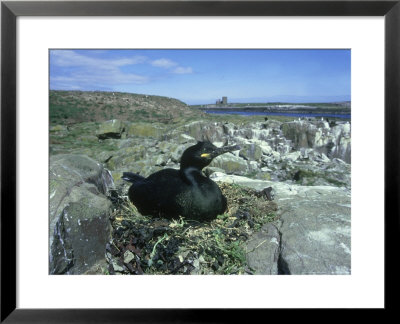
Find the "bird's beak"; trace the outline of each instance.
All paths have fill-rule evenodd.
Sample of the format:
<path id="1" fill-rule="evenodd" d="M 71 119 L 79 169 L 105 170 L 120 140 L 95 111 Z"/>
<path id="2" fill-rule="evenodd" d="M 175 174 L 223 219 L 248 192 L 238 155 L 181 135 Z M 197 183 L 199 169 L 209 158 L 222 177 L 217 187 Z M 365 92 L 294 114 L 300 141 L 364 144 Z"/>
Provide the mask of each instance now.
<path id="1" fill-rule="evenodd" d="M 216 148 L 210 155 L 212 158 L 216 158 L 215 157 L 225 153 L 241 149 L 239 145 L 234 145 L 232 146 L 224 146 L 220 148 Z"/>

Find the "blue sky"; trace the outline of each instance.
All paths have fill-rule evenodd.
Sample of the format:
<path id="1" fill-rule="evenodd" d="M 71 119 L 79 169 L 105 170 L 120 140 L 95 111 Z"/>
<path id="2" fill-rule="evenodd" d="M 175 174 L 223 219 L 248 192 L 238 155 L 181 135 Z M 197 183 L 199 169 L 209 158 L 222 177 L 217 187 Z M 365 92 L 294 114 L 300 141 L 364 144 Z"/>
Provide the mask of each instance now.
<path id="1" fill-rule="evenodd" d="M 217 99 L 227 95 L 229 102 L 326 102 L 351 100 L 351 50 L 246 50 L 50 50 L 50 89 L 61 90 L 114 91 L 166 96 L 176 98 L 190 104 L 214 103 Z"/>

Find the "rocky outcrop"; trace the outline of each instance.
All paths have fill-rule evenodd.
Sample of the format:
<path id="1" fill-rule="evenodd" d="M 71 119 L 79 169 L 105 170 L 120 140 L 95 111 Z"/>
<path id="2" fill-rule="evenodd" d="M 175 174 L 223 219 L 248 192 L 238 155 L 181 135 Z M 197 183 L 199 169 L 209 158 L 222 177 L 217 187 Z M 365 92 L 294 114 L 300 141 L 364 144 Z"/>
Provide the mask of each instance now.
<path id="1" fill-rule="evenodd" d="M 221 169 L 228 174 L 244 175 L 253 178 L 280 181 L 294 181 L 298 184 L 309 185 L 333 185 L 350 187 L 350 159 L 351 151 L 350 124 L 338 121 L 330 126 L 327 122 L 303 120 L 283 123 L 278 121 L 254 122 L 235 124 L 227 122 L 209 122 L 200 120 L 175 128 L 169 128 L 165 125 L 157 124 L 134 123 L 126 121 L 111 120 L 98 125 L 94 123 L 85 123 L 81 125 L 73 125 L 68 128 L 55 126 L 51 134 L 52 144 L 50 148 L 52 154 L 65 151 L 86 155 L 104 164 L 111 172 L 118 186 L 123 183 L 120 177 L 124 171 L 131 171 L 145 176 L 164 168 L 179 168 L 180 157 L 183 151 L 198 140 L 210 139 L 219 147 L 228 141 L 229 145 L 238 144 L 242 147 L 240 151 L 223 155 L 215 159 L 210 167 Z M 81 147 L 67 150 L 53 144 L 63 140 L 70 146 L 70 142 L 79 141 Z"/>
<path id="2" fill-rule="evenodd" d="M 351 152 L 350 125 L 348 122 L 339 124 L 331 128 L 328 122 L 324 121 L 313 123 L 302 120 L 295 121 L 281 124 L 281 129 L 284 137 L 292 141 L 294 149 L 298 150 L 301 148 L 312 148 L 318 151 L 318 152 L 326 154 L 329 158 L 339 158 L 347 162 L 351 162 Z"/>
<path id="3" fill-rule="evenodd" d="M 50 226 L 49 250 L 50 249 L 49 274 L 80 274 L 91 268 L 95 263 L 104 259 L 106 244 L 110 237 L 111 226 L 109 220 L 111 203 L 106 197 L 109 188 L 113 186 L 112 176 L 99 163 L 85 156 L 79 155 L 58 155 L 50 158 L 50 204 L 49 208 Z"/>
<path id="4" fill-rule="evenodd" d="M 73 125 L 68 128 L 56 127 L 51 130 L 51 138 L 65 139 L 73 133 L 80 139 L 80 147 L 69 151 L 80 154 L 53 155 L 50 162 L 50 273 L 84 273 L 104 261 L 104 245 L 109 235 L 109 228 L 107 224 L 109 203 L 105 195 L 113 180 L 122 193 L 130 186 L 120 178 L 125 170 L 146 176 L 164 168 L 179 168 L 180 157 L 185 149 L 200 140 L 212 140 L 217 146 L 239 144 L 240 150 L 217 157 L 203 172 L 216 181 L 232 182 L 259 190 L 269 187 L 273 187 L 279 209 L 280 221 L 266 226 L 249 239 L 247 247 L 247 261 L 250 267 L 261 274 L 346 274 L 351 272 L 350 220 L 351 156 L 350 124 L 343 122 L 329 123 L 322 121 L 308 121 L 302 120 L 286 123 L 270 120 L 263 122 L 236 123 L 197 121 L 172 129 L 164 125 L 111 121 L 99 126 L 94 124 Z M 55 144 L 51 146 L 52 154 L 63 150 Z M 113 176 L 99 164 L 93 160 L 103 163 Z M 89 242 L 94 236 L 100 240 Z M 84 210 L 90 205 L 90 213 Z"/>
<path id="5" fill-rule="evenodd" d="M 76 149 L 71 152 L 87 155 L 104 164 L 113 174 L 114 179 L 118 182 L 121 173 L 128 170 L 146 176 L 163 168 L 179 168 L 180 156 L 185 149 L 199 140 L 211 140 L 216 146 L 239 144 L 242 149 L 238 152 L 223 155 L 214 160 L 211 167 L 223 169 L 227 174 L 245 175 L 253 178 L 283 181 L 292 180 L 305 185 L 336 185 L 350 187 L 350 168 L 351 152 L 350 123 L 337 121 L 333 123 L 315 120 L 298 120 L 290 122 L 269 121 L 238 124 L 226 122 L 211 122 L 203 120 L 196 121 L 174 128 L 158 123 L 148 123 L 111 120 L 96 126 L 96 136 L 90 133 L 91 122 L 79 126 L 71 126 L 71 131 L 56 126 L 52 132 L 53 136 L 67 137 L 74 133 L 82 145 L 80 149 Z M 53 154 L 60 150 L 53 144 L 50 149 Z M 340 160 L 347 163 L 335 163 Z"/>
<path id="6" fill-rule="evenodd" d="M 279 207 L 278 214 L 279 220 L 264 227 L 261 231 L 254 234 L 249 240 L 246 247 L 248 264 L 255 270 L 256 274 L 325 274 L 338 275 L 351 273 L 351 211 L 350 207 L 351 199 L 349 190 L 330 186 L 302 186 L 277 182 L 254 180 L 245 177 L 215 173 L 210 176 L 215 181 L 229 182 L 259 190 L 271 186 L 274 191 L 275 201 Z"/>
<path id="7" fill-rule="evenodd" d="M 327 274 L 338 275 L 351 273 L 351 221 L 350 194 L 335 187 L 305 187 L 296 194 L 282 196 L 276 200 L 280 207 L 280 223 L 279 230 L 281 234 L 280 268 L 281 274 Z"/>

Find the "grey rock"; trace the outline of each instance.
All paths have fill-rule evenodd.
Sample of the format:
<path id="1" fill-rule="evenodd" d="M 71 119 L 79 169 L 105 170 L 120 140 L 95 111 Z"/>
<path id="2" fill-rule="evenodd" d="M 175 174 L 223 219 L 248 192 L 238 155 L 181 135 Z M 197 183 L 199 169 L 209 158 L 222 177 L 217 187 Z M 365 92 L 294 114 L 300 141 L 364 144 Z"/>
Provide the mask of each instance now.
<path id="1" fill-rule="evenodd" d="M 101 123 L 99 126 L 97 132 L 96 130 L 96 135 L 99 139 L 116 138 L 121 138 L 121 135 L 124 130 L 124 127 L 122 121 L 114 119 L 115 120 L 111 120 Z"/>
<path id="2" fill-rule="evenodd" d="M 275 194 L 275 200 L 279 207 L 278 213 L 279 221 L 275 223 L 280 233 L 280 247 L 278 265 L 278 271 L 282 274 L 324 274 L 328 275 L 351 274 L 351 201 L 350 190 L 331 186 L 302 186 L 287 183 L 255 180 L 235 175 L 231 175 L 215 172 L 209 177 L 216 181 L 227 182 L 249 187 L 257 190 L 261 190 L 267 187 L 273 187 Z M 266 246 L 266 254 L 270 253 L 270 247 Z M 274 266 L 272 262 L 270 267 L 272 270 Z"/>
<path id="3" fill-rule="evenodd" d="M 262 151 L 261 147 L 256 144 L 252 143 L 253 144 L 245 144 L 241 146 L 241 149 L 239 153 L 239 156 L 247 160 L 256 161 L 260 161 L 262 156 Z"/>
<path id="4" fill-rule="evenodd" d="M 170 150 L 170 157 L 173 162 L 178 163 L 180 162 L 180 159 L 183 153 L 189 146 L 193 145 L 193 143 L 185 143 L 187 144 L 179 145 L 173 145 Z"/>
<path id="5" fill-rule="evenodd" d="M 126 263 L 126 264 L 130 262 L 135 259 L 135 255 L 131 252 L 127 250 L 126 252 L 125 250 L 124 257 L 124 263 Z"/>
<path id="6" fill-rule="evenodd" d="M 86 194 L 86 196 L 77 202 L 71 202 L 63 211 L 57 223 L 55 228 L 53 244 L 51 245 L 50 274 L 81 274 L 88 270 L 100 260 L 104 259 L 106 243 L 109 241 L 111 234 L 111 226 L 109 220 L 109 210 L 111 203 L 105 198 L 86 191 L 85 193 L 80 193 L 80 195 Z"/>
<path id="7" fill-rule="evenodd" d="M 282 124 L 281 128 L 284 136 L 292 141 L 296 148 L 305 147 L 303 148 L 313 147 L 315 142 L 316 134 L 318 130 L 316 126 L 312 124 L 306 122 L 300 121 L 295 121 Z"/>
<path id="8" fill-rule="evenodd" d="M 61 155 L 52 156 L 50 160 L 49 182 L 50 186 L 49 190 L 50 198 L 50 231 L 54 231 L 54 221 L 68 203 L 69 201 L 68 197 L 72 189 L 85 183 L 93 184 L 99 193 L 106 195 L 108 192 L 109 188 L 113 187 L 113 180 L 108 170 L 104 169 L 103 166 L 87 156 L 67 154 L 59 154 Z"/>
<path id="9" fill-rule="evenodd" d="M 222 127 L 223 127 L 223 131 L 225 135 L 232 136 L 230 137 L 234 136 L 234 133 L 235 129 L 237 129 L 236 125 L 232 124 L 234 123 L 230 123 L 226 122 L 228 123 L 224 123 Z"/>
<path id="10" fill-rule="evenodd" d="M 191 136 L 184 134 L 180 134 L 178 138 L 178 142 L 181 144 L 183 144 L 190 143 L 194 145 L 195 143 L 196 145 L 196 139 Z"/>
<path id="11" fill-rule="evenodd" d="M 125 271 L 124 267 L 122 265 L 118 264 L 119 263 L 115 260 L 112 260 L 111 263 L 112 266 L 114 271 L 120 273 L 124 273 Z"/>
<path id="12" fill-rule="evenodd" d="M 350 135 L 351 131 L 351 127 L 349 123 L 341 123 L 331 128 L 330 128 L 328 123 L 321 121 L 314 123 L 308 122 L 302 121 L 296 121 L 284 123 L 281 126 L 282 133 L 284 137 L 292 142 L 295 149 L 306 148 L 312 148 L 318 151 L 318 152 L 326 154 L 330 158 L 340 158 L 347 162 L 351 162 L 351 140 Z"/>
<path id="13" fill-rule="evenodd" d="M 203 169 L 203 173 L 207 176 L 209 177 L 212 173 L 216 172 L 220 172 L 224 173 L 224 170 L 220 168 L 216 167 L 207 167 Z"/>
<path id="14" fill-rule="evenodd" d="M 351 274 L 351 221 L 350 194 L 336 187 L 323 187 L 309 187 L 305 190 L 301 190 L 295 195 L 288 195 L 285 200 L 281 195 L 280 201 L 277 202 L 280 207 L 280 215 L 281 225 L 278 229 L 281 233 L 281 269 L 283 273 L 290 274 Z"/>
<path id="15" fill-rule="evenodd" d="M 96 133 L 119 132 L 122 136 L 96 141 L 93 135 L 97 125 L 83 125 L 85 129 L 74 126 L 69 130 L 54 128 L 51 133 L 66 137 L 74 131 L 87 145 L 74 151 L 93 157 L 97 160 L 106 163 L 107 169 L 112 170 L 116 184 L 126 189 L 130 186 L 119 177 L 125 170 L 146 176 L 163 168 L 179 168 L 180 157 L 185 149 L 199 140 L 211 140 L 218 146 L 229 141 L 229 145 L 240 144 L 243 150 L 218 156 L 203 172 L 213 180 L 231 182 L 261 190 L 270 186 L 274 188 L 281 215 L 281 223 L 275 224 L 282 234 L 277 266 L 264 267 L 262 271 L 289 273 L 350 273 L 350 253 L 345 254 L 351 250 L 348 238 L 343 233 L 350 230 L 350 186 L 351 124 L 342 122 L 330 125 L 323 121 L 298 121 L 285 123 L 269 120 L 265 122 L 245 122 L 240 125 L 200 120 L 173 129 L 165 125 L 126 122 L 122 124 L 107 122 Z M 65 224 L 59 220 L 65 208 L 89 195 L 103 196 L 112 182 L 109 172 L 96 162 L 75 157 L 66 159 L 60 155 L 51 158 L 50 187 L 50 232 L 65 232 Z M 58 269 L 68 269 L 75 256 L 68 252 L 64 260 L 59 260 Z M 341 228 L 334 221 L 336 213 L 344 220 Z M 296 261 L 295 254 L 313 256 Z M 329 247 L 328 242 L 337 242 L 335 249 Z M 246 175 L 260 180 L 245 178 L 238 175 Z M 69 242 L 63 242 L 66 252 L 68 247 Z M 341 232 L 341 237 L 334 236 L 336 231 Z M 299 173 L 303 176 L 296 180 L 295 175 Z M 292 254 L 293 245 L 299 249 Z M 331 201 L 331 197 L 337 197 L 337 202 Z M 313 253 L 312 248 L 323 254 Z M 292 227 L 300 230 L 291 231 Z M 311 222 L 310 217 L 316 222 Z"/>
<path id="16" fill-rule="evenodd" d="M 290 153 L 283 157 L 286 159 L 291 161 L 295 161 L 299 159 L 301 154 L 300 153 L 299 151 L 295 151 L 295 152 Z"/>
<path id="17" fill-rule="evenodd" d="M 198 141 L 210 140 L 212 142 L 223 141 L 225 135 L 225 131 L 222 123 L 203 121 L 195 121 L 183 126 L 183 132 Z"/>
<path id="18" fill-rule="evenodd" d="M 210 165 L 210 167 L 216 167 L 224 170 L 226 173 L 231 174 L 236 174 L 241 175 L 245 174 L 249 172 L 249 166 L 247 162 L 242 158 L 238 157 L 233 154 L 229 153 L 227 153 L 214 158 Z"/>
<path id="19" fill-rule="evenodd" d="M 61 273 L 81 273 L 91 267 L 95 262 L 104 257 L 104 250 L 102 244 L 108 240 L 111 227 L 108 219 L 109 215 L 110 202 L 106 197 L 110 188 L 114 186 L 111 174 L 98 163 L 86 156 L 68 154 L 51 157 L 50 164 L 49 191 L 50 195 L 49 208 L 49 217 L 50 225 L 49 232 L 50 264 L 49 272 L 54 274 Z M 78 227 L 79 222 L 84 225 Z M 80 244 L 81 240 L 84 240 L 84 244 Z"/>
<path id="20" fill-rule="evenodd" d="M 278 264 L 280 245 L 280 236 L 278 230 L 275 225 L 268 223 L 262 227 L 260 231 L 252 235 L 246 243 L 246 257 L 248 266 L 254 271 L 254 274 L 278 275 Z"/>

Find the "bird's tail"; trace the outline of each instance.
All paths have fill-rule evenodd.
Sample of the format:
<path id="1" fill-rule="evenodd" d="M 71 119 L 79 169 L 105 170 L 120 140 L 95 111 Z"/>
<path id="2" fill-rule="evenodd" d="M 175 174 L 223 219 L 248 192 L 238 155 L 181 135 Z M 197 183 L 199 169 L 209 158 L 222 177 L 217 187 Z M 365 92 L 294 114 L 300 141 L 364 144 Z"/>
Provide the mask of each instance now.
<path id="1" fill-rule="evenodd" d="M 143 176 L 130 172 L 123 172 L 123 174 L 121 178 L 126 181 L 134 183 L 139 181 L 143 181 L 145 178 Z"/>

